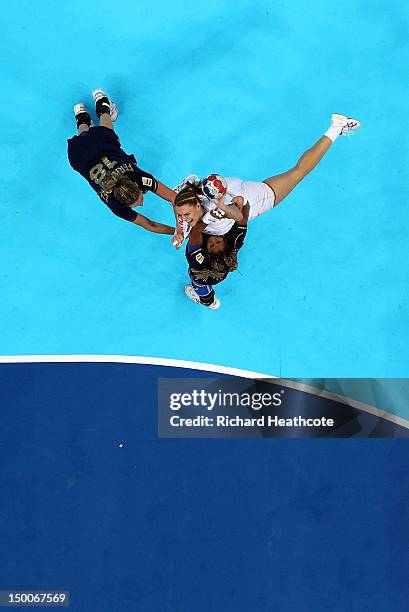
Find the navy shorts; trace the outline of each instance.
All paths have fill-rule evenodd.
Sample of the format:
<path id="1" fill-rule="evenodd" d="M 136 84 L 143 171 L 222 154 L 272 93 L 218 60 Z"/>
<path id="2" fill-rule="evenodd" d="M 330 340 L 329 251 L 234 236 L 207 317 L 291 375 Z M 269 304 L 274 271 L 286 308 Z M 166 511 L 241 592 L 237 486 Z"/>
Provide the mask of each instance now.
<path id="1" fill-rule="evenodd" d="M 83 176 L 87 176 L 87 172 L 91 166 L 99 160 L 104 155 L 108 155 L 109 153 L 121 151 L 121 147 L 119 139 L 113 130 L 102 126 L 95 126 L 79 135 L 74 136 L 68 140 L 68 158 L 71 166 Z"/>

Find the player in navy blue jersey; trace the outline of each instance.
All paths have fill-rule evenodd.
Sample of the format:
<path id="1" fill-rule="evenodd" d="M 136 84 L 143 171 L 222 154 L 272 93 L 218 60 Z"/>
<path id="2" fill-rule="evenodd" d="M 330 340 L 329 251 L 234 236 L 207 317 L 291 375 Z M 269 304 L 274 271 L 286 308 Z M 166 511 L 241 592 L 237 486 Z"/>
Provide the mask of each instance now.
<path id="1" fill-rule="evenodd" d="M 119 114 L 115 104 L 111 101 L 103 90 L 99 89 L 93 92 L 93 96 L 96 106 L 96 114 L 99 118 L 100 126 L 94 126 L 85 104 L 79 103 L 74 106 L 74 113 L 79 134 L 68 140 L 68 158 L 71 166 L 85 178 L 101 199 L 115 215 L 142 227 L 147 230 L 155 233 L 171 235 L 175 233 L 175 228 L 151 220 L 132 209 L 143 204 L 143 195 L 150 191 L 173 204 L 175 199 L 175 192 L 156 179 L 153 175 L 139 168 L 134 155 L 125 153 L 122 148 L 118 137 L 114 130 L 113 123 Z"/>
<path id="2" fill-rule="evenodd" d="M 191 300 L 215 310 L 221 306 L 220 300 L 216 298 L 213 286 L 224 280 L 230 272 L 236 270 L 238 265 L 237 258 L 237 253 L 243 245 L 246 234 L 250 207 L 246 205 L 239 207 L 242 216 L 240 222 L 234 222 L 230 229 L 223 235 L 211 235 L 204 233 L 206 225 L 202 220 L 193 226 L 189 234 L 189 239 L 186 249 L 186 256 L 189 266 L 189 275 L 191 279 L 191 284 L 185 286 L 185 293 Z"/>

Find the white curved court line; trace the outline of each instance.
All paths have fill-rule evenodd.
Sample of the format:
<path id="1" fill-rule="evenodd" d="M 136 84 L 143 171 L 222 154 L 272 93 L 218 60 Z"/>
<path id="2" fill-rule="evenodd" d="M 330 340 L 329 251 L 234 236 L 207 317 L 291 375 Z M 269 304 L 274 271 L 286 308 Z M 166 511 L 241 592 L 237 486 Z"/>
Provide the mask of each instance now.
<path id="1" fill-rule="evenodd" d="M 0 363 L 123 363 L 149 365 L 154 365 L 183 368 L 225 374 L 243 378 L 271 380 L 273 382 L 279 380 L 282 386 L 325 398 L 355 408 L 391 422 L 409 430 L 409 420 L 403 418 L 381 409 L 364 403 L 354 399 L 298 382 L 252 371 L 198 362 L 165 358 L 117 355 L 19 355 L 17 356 L 0 356 Z"/>
<path id="2" fill-rule="evenodd" d="M 198 362 L 174 359 L 138 356 L 116 355 L 19 355 L 17 356 L 0 356 L 0 363 L 77 363 L 130 363 L 146 365 L 155 365 L 171 367 L 175 367 L 219 373 L 245 378 L 265 379 L 270 378 L 278 378 L 272 376 L 251 371 L 216 365 Z"/>

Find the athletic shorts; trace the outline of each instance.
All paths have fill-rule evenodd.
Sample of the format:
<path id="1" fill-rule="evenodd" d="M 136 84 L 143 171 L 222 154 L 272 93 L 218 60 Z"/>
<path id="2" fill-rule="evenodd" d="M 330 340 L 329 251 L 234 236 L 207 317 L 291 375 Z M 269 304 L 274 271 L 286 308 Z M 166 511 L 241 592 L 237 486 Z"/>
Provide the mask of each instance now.
<path id="1" fill-rule="evenodd" d="M 237 192 L 236 190 L 237 195 L 242 195 L 246 201 L 250 203 L 249 220 L 251 220 L 267 212 L 273 208 L 275 204 L 275 194 L 272 188 L 265 183 L 261 182 L 240 181 L 241 183 L 236 186 Z M 230 191 L 229 186 L 234 187 L 233 181 L 238 181 L 241 179 L 227 179 L 228 185 L 228 191 Z M 232 190 L 234 194 L 234 188 Z"/>
<path id="2" fill-rule="evenodd" d="M 68 158 L 71 166 L 83 176 L 87 177 L 87 172 L 91 166 L 103 156 L 112 152 L 116 153 L 121 150 L 120 142 L 118 137 L 113 130 L 102 126 L 95 126 L 80 134 L 75 136 L 68 140 Z"/>

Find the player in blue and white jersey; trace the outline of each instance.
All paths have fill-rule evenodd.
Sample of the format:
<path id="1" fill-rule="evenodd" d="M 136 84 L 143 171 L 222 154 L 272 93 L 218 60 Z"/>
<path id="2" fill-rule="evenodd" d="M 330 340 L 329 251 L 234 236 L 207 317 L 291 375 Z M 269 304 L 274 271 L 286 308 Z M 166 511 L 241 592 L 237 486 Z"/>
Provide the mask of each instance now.
<path id="1" fill-rule="evenodd" d="M 238 265 L 237 257 L 238 251 L 242 248 L 247 231 L 247 225 L 249 210 L 249 206 L 245 205 L 240 211 L 242 219 L 239 223 L 234 221 L 229 230 L 223 235 L 212 235 L 204 233 L 206 226 L 201 220 L 191 228 L 186 249 L 186 257 L 189 266 L 188 271 L 191 280 L 191 284 L 185 286 L 185 293 L 191 300 L 213 309 L 220 308 L 220 301 L 216 298 L 213 286 L 224 280 L 230 272 L 236 270 Z"/>

